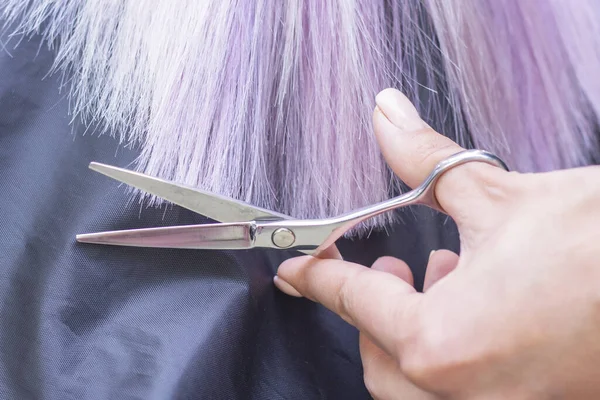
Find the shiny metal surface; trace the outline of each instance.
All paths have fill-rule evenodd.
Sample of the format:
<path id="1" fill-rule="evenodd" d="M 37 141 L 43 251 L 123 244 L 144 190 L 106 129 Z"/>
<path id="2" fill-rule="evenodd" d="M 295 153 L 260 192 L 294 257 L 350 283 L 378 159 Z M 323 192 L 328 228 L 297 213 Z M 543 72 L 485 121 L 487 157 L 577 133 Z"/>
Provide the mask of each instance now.
<path id="1" fill-rule="evenodd" d="M 291 247 L 295 242 L 295 237 L 294 232 L 287 228 L 279 228 L 273 232 L 272 239 L 273 244 L 277 247 L 283 249 Z"/>
<path id="2" fill-rule="evenodd" d="M 85 243 L 141 247 L 197 249 L 245 249 L 253 247 L 254 222 L 244 222 L 242 223 L 224 223 L 180 226 L 112 231 L 96 233 L 77 235 L 77 241 Z"/>
<path id="3" fill-rule="evenodd" d="M 395 198 L 332 218 L 316 220 L 297 220 L 262 222 L 257 223 L 256 247 L 270 247 L 266 240 L 273 232 L 282 227 L 286 227 L 293 231 L 296 239 L 293 248 L 301 249 L 305 252 L 316 256 L 331 246 L 349 230 L 361 222 L 376 215 L 402 207 L 420 204 L 442 211 L 435 197 L 435 184 L 444 173 L 455 167 L 470 162 L 483 162 L 507 170 L 506 164 L 499 158 L 491 153 L 479 150 L 468 150 L 453 155 L 438 163 L 434 169 L 424 182 L 413 190 Z"/>
<path id="4" fill-rule="evenodd" d="M 224 196 L 214 194 L 197 189 L 188 187 L 132 171 L 100 163 L 92 162 L 88 168 L 148 193 L 162 198 L 170 202 L 219 222 L 237 222 L 268 218 L 283 219 L 290 219 L 289 216 L 264 209 Z"/>
<path id="5" fill-rule="evenodd" d="M 141 174 L 97 163 L 92 164 L 92 169 L 211 218 L 223 221 L 231 221 L 235 219 L 241 222 L 235 223 L 213 224 L 127 230 L 78 235 L 77 240 L 81 242 L 130 246 L 180 248 L 199 249 L 241 249 L 257 247 L 285 249 L 293 249 L 309 254 L 318 255 L 332 245 L 350 229 L 369 218 L 397 208 L 413 205 L 425 205 L 442 211 L 435 197 L 435 184 L 444 173 L 457 166 L 470 162 L 482 162 L 508 170 L 504 162 L 493 154 L 479 150 L 467 150 L 451 156 L 439 163 L 421 185 L 403 195 L 332 218 L 309 220 L 292 219 L 287 216 L 252 206 L 242 202 L 193 189 Z"/>

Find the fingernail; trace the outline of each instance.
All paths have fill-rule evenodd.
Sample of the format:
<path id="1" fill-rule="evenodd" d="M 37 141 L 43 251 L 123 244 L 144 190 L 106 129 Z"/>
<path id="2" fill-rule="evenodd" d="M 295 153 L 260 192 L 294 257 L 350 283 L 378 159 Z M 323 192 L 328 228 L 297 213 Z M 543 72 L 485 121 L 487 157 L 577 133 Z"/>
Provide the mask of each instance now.
<path id="1" fill-rule="evenodd" d="M 303 297 L 298 291 L 287 282 L 276 275 L 273 279 L 273 281 L 276 287 L 281 291 L 288 295 L 296 297 Z"/>
<path id="2" fill-rule="evenodd" d="M 376 96 L 376 103 L 381 112 L 385 115 L 390 122 L 398 128 L 404 131 L 409 132 L 419 130 L 424 128 L 427 126 L 421 118 L 415 107 L 406 96 L 396 89 L 385 89 Z"/>
<path id="3" fill-rule="evenodd" d="M 432 256 L 435 252 L 437 250 L 432 250 L 429 254 L 428 258 L 428 262 L 429 262 Z"/>

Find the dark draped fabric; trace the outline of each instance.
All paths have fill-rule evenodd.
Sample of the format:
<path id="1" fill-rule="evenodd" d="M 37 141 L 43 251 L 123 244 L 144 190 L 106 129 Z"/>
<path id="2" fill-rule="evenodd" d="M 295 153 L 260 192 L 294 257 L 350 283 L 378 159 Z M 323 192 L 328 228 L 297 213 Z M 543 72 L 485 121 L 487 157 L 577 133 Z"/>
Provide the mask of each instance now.
<path id="1" fill-rule="evenodd" d="M 203 217 L 178 207 L 142 208 L 120 184 L 87 169 L 88 162 L 97 161 L 124 167 L 131 166 L 137 150 L 124 148 L 108 135 L 101 136 L 70 116 L 68 99 L 60 76 L 47 76 L 53 55 L 36 38 L 22 41 L 16 49 L 12 39 L 0 53 L 0 375 L 0 399 L 361 399 L 370 398 L 363 384 L 357 331 L 320 305 L 283 295 L 273 287 L 272 278 L 280 261 L 298 254 L 280 251 L 210 251 L 130 248 L 77 244 L 75 234 L 94 231 L 207 222 Z M 340 247 L 346 259 L 368 265 L 382 255 L 398 256 L 410 264 L 421 286 L 427 257 L 431 249 L 447 248 L 458 250 L 458 236 L 451 221 L 425 208 L 402 211 L 402 222 L 387 232 L 372 234 L 368 239 L 341 242 Z"/>

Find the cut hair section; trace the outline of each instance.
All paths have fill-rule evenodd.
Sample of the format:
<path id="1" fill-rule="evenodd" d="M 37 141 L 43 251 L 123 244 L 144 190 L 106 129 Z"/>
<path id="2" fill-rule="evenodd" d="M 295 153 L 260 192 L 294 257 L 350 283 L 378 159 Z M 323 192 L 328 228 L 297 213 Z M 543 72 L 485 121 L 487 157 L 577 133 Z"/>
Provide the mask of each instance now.
<path id="1" fill-rule="evenodd" d="M 0 13 L 13 37 L 41 34 L 56 52 L 55 72 L 63 73 L 73 104 L 73 116 L 114 135 L 121 143 L 140 148 L 136 166 L 142 172 L 238 199 L 299 218 L 319 218 L 335 215 L 389 198 L 399 190 L 399 183 L 383 160 L 374 137 L 371 123 L 375 95 L 384 88 L 395 87 L 407 94 L 430 125 L 465 146 L 472 145 L 500 154 L 512 168 L 524 171 L 542 171 L 585 164 L 597 149 L 596 131 L 600 92 L 600 81 L 594 72 L 600 65 L 598 7 L 595 1 L 445 0 L 291 0 L 287 1 L 109 0 L 3 0 Z M 395 215 L 387 214 L 369 221 L 355 234 L 390 225 Z"/>

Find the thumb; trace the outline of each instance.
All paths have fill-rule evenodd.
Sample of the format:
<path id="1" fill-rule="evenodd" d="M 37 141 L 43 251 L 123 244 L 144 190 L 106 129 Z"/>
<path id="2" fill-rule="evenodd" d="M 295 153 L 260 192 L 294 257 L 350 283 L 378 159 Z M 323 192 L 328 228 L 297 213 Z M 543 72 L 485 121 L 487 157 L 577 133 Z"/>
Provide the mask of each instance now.
<path id="1" fill-rule="evenodd" d="M 374 113 L 374 126 L 376 137 L 386 161 L 397 175 L 412 188 L 422 183 L 440 161 L 464 149 L 450 139 L 436 132 L 423 121 L 416 109 L 406 96 L 394 89 L 386 89 L 377 95 L 376 100 L 377 106 Z M 479 210 L 484 202 L 482 200 L 489 196 L 489 186 L 497 185 L 507 173 L 499 168 L 483 163 L 472 163 L 458 166 L 447 172 L 439 179 L 435 191 L 436 198 L 443 209 L 459 223 L 462 215 L 468 210 Z"/>

